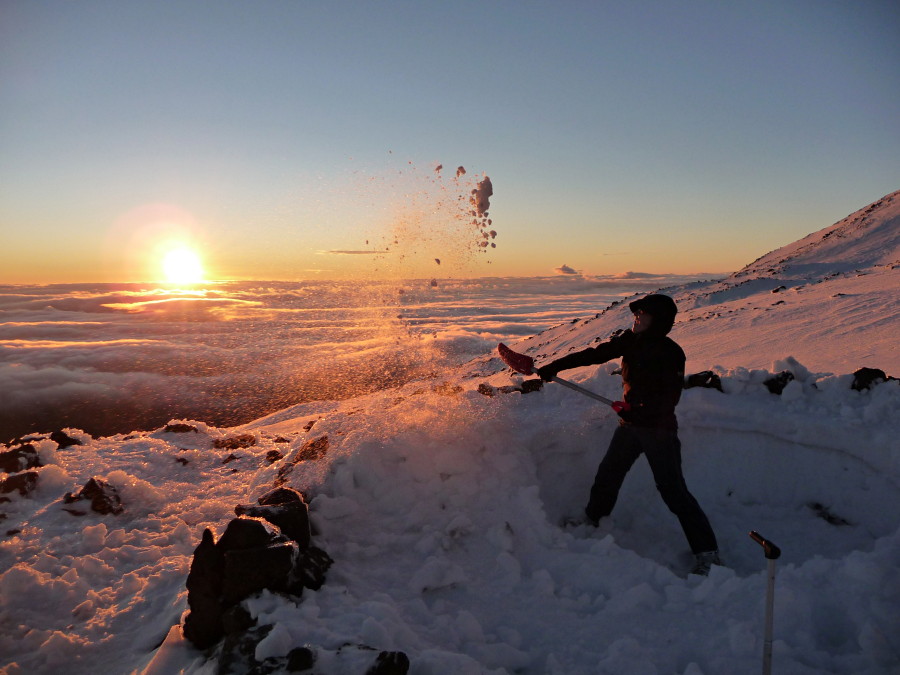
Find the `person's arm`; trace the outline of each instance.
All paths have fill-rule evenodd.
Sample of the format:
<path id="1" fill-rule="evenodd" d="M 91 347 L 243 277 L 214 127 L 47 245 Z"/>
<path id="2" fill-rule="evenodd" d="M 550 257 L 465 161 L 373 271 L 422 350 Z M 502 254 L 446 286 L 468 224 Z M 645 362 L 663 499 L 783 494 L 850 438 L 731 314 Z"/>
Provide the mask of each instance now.
<path id="1" fill-rule="evenodd" d="M 561 371 L 573 368 L 601 364 L 623 355 L 623 348 L 627 341 L 633 335 L 629 329 L 598 345 L 567 355 L 542 366 L 535 371 L 543 380 L 548 381 L 557 375 Z"/>

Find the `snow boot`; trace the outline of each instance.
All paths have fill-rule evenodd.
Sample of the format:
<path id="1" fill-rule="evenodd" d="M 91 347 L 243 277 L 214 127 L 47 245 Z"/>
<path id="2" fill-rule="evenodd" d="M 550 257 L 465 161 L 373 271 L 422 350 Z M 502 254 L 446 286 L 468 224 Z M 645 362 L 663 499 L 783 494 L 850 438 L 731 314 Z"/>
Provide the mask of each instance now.
<path id="1" fill-rule="evenodd" d="M 695 555 L 695 565 L 691 570 L 691 574 L 704 576 L 708 576 L 712 565 L 717 565 L 721 566 L 723 564 L 720 558 L 718 550 L 702 552 Z"/>

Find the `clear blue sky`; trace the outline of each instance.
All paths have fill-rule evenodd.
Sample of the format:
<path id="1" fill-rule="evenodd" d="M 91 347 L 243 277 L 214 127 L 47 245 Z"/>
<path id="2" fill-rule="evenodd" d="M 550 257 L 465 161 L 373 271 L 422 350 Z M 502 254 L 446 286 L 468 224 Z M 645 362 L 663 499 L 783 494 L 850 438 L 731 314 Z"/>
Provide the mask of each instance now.
<path id="1" fill-rule="evenodd" d="M 820 229 L 900 186 L 900 6 L 896 1 L 660 2 L 177 2 L 0 0 L 0 247 L 5 252 L 0 281 L 29 282 L 148 278 L 147 261 L 129 250 L 180 229 L 189 232 L 218 276 L 302 278 L 315 268 L 339 270 L 342 262 L 317 252 L 364 247 L 373 181 L 399 202 L 408 187 L 389 178 L 410 161 L 426 176 L 436 163 L 489 175 L 495 188 L 491 213 L 499 238 L 489 266 L 476 261 L 469 274 L 544 275 L 563 264 L 586 273 L 733 271 L 766 252 Z M 137 216 L 150 209 L 180 223 L 152 226 Z"/>

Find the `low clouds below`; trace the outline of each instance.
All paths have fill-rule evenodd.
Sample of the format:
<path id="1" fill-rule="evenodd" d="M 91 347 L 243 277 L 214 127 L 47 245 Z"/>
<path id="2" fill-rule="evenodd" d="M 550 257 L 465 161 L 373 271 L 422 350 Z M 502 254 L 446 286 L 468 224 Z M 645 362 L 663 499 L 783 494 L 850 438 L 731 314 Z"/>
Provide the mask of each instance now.
<path id="1" fill-rule="evenodd" d="M 26 433 L 76 427 L 98 436 L 157 427 L 175 418 L 197 419 L 221 426 L 239 424 L 305 400 L 346 398 L 427 376 L 494 349 L 499 341 L 512 341 L 576 317 L 595 313 L 620 298 L 680 281 L 671 277 L 605 278 L 566 275 L 542 278 L 496 278 L 468 280 L 351 283 L 333 282 L 230 282 L 195 291 L 179 292 L 136 284 L 118 285 L 0 286 L 0 442 Z"/>

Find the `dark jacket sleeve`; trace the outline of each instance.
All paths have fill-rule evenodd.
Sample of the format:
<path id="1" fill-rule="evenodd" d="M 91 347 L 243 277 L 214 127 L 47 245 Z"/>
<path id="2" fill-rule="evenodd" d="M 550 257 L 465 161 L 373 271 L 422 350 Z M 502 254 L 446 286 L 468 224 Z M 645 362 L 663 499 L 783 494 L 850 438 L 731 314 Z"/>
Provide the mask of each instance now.
<path id="1" fill-rule="evenodd" d="M 538 371 L 541 376 L 554 376 L 562 371 L 578 367 L 601 364 L 623 355 L 629 339 L 633 338 L 633 334 L 629 329 L 598 345 L 575 353 L 569 354 L 539 368 Z"/>

